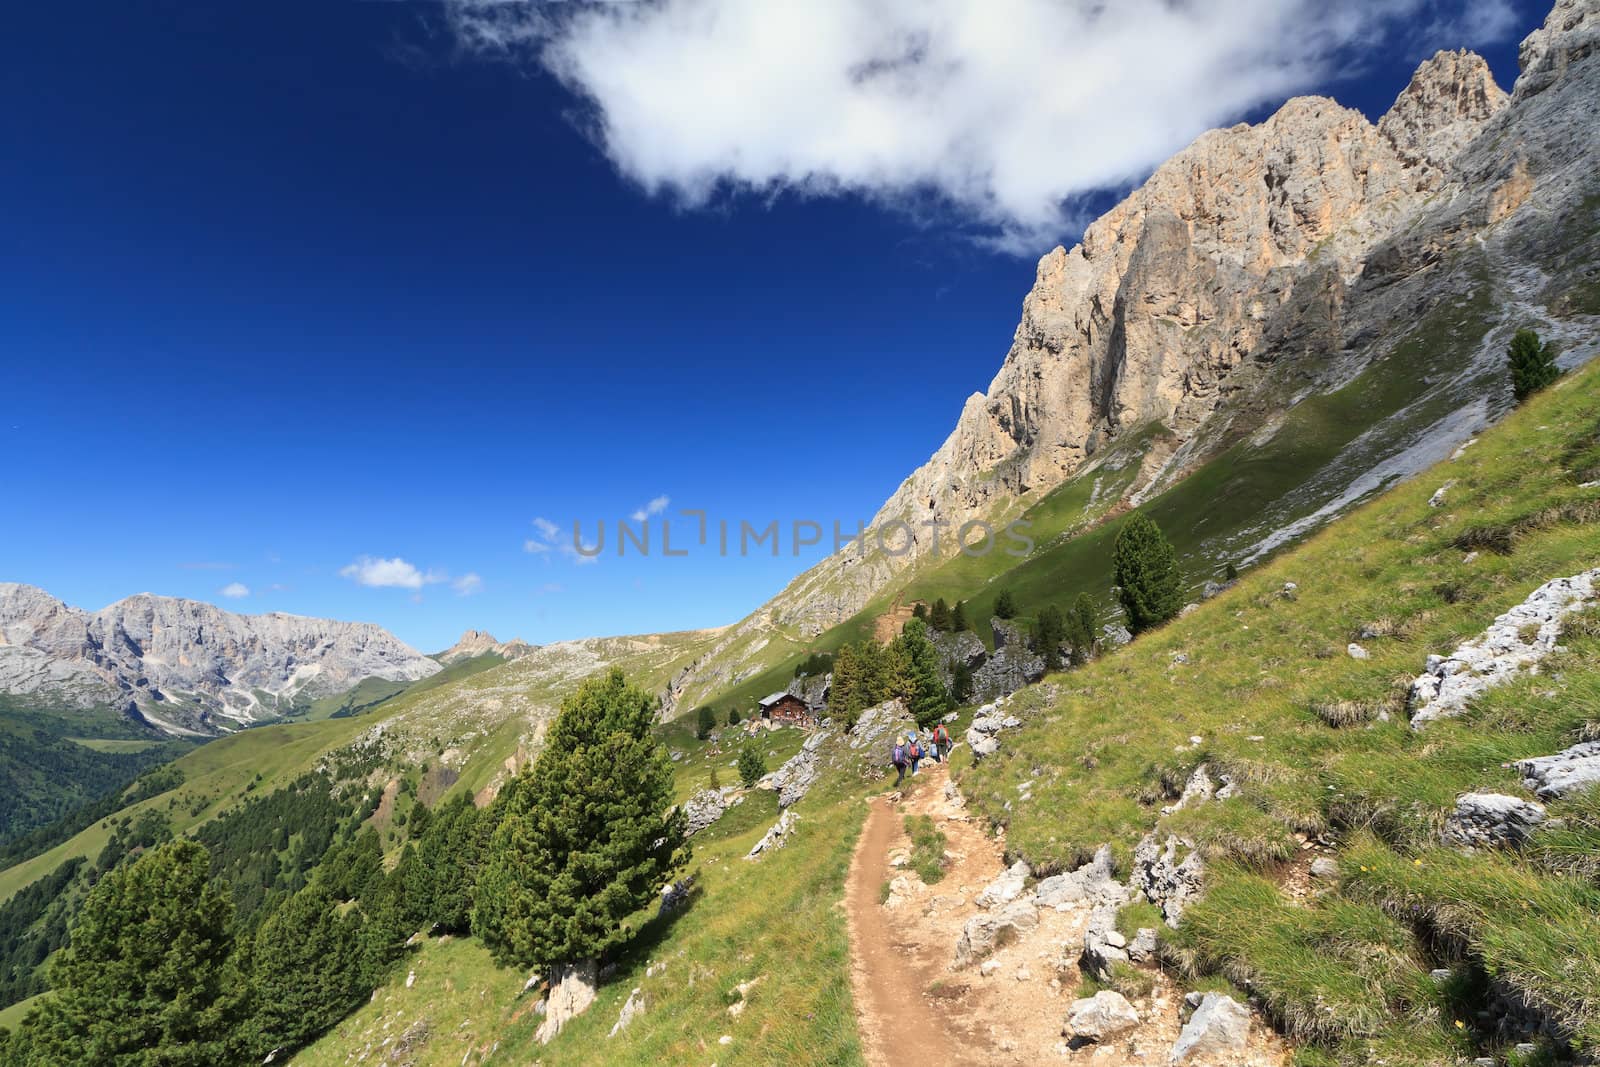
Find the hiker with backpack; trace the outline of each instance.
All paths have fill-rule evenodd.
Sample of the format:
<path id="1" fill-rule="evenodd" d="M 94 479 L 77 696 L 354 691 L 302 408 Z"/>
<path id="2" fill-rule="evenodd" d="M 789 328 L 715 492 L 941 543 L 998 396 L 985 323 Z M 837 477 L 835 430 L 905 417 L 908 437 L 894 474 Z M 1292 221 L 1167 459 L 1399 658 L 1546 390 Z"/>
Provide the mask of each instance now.
<path id="1" fill-rule="evenodd" d="M 914 731 L 908 735 L 907 756 L 911 769 L 911 773 L 914 777 L 918 772 L 918 765 L 925 754 Z"/>
<path id="2" fill-rule="evenodd" d="M 941 722 L 935 726 L 933 734 L 933 742 L 931 749 L 933 758 L 942 764 L 950 753 L 951 739 L 945 724 Z"/>
<path id="3" fill-rule="evenodd" d="M 893 788 L 899 788 L 905 776 L 907 761 L 907 753 L 906 738 L 902 735 L 897 735 L 892 751 L 891 762 L 897 772 L 897 776 Z"/>

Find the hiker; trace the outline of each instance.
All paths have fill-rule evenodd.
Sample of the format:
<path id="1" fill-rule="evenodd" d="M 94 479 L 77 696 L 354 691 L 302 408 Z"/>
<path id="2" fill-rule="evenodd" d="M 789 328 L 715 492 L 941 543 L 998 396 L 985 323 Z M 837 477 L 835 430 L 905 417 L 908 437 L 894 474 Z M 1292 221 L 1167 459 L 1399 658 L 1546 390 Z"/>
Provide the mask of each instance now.
<path id="1" fill-rule="evenodd" d="M 951 739 L 945 724 L 941 722 L 934 728 L 932 750 L 933 758 L 942 764 L 950 753 Z"/>
<path id="2" fill-rule="evenodd" d="M 907 756 L 911 769 L 911 773 L 914 777 L 918 772 L 918 766 L 923 756 L 923 751 L 914 731 L 908 735 Z"/>
<path id="3" fill-rule="evenodd" d="M 896 737 L 894 746 L 892 750 L 891 761 L 897 772 L 897 776 L 893 788 L 899 788 L 905 776 L 907 761 L 906 738 L 901 735 Z"/>

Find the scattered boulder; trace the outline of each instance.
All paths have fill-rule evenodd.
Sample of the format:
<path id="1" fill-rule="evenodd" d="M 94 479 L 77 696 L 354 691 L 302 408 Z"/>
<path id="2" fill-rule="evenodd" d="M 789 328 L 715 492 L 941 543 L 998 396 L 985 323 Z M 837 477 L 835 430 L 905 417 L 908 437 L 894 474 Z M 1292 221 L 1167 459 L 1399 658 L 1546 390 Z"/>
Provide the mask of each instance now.
<path id="1" fill-rule="evenodd" d="M 1023 894 L 1025 883 L 1031 872 L 1027 864 L 1019 860 L 1005 871 L 979 894 L 975 902 L 977 906 L 988 909 L 993 909 L 1012 902 Z"/>
<path id="2" fill-rule="evenodd" d="M 1502 794 L 1488 793 L 1469 793 L 1458 798 L 1454 811 L 1447 817 L 1441 836 L 1445 844 L 1465 848 L 1517 847 L 1524 843 L 1546 818 L 1546 810 L 1541 804 Z"/>
<path id="3" fill-rule="evenodd" d="M 1312 878 L 1324 881 L 1336 880 L 1340 873 L 1337 861 L 1330 857 L 1323 856 L 1313 861 L 1309 869 L 1309 873 Z"/>
<path id="4" fill-rule="evenodd" d="M 636 1017 L 645 1013 L 646 1005 L 640 987 L 634 987 L 623 1007 L 616 1022 L 608 1034 L 608 1038 L 615 1036 L 630 1025 Z"/>
<path id="5" fill-rule="evenodd" d="M 1359 644 L 1352 642 L 1347 645 L 1346 651 L 1350 658 L 1358 660 L 1366 660 L 1370 659 L 1370 652 Z"/>
<path id="6" fill-rule="evenodd" d="M 1514 766 L 1523 777 L 1527 788 L 1541 798 L 1546 800 L 1562 797 L 1569 793 L 1600 785 L 1600 741 L 1588 741 L 1571 747 L 1558 754 L 1517 761 Z"/>
<path id="7" fill-rule="evenodd" d="M 1142 927 L 1137 930 L 1133 939 L 1126 947 L 1131 960 L 1136 963 L 1150 962 L 1156 958 L 1159 948 L 1158 931 L 1154 928 Z"/>
<path id="8" fill-rule="evenodd" d="M 745 858 L 754 859 L 764 853 L 774 851 L 786 844 L 798 817 L 792 810 L 783 812 L 778 820 L 752 848 Z"/>
<path id="9" fill-rule="evenodd" d="M 1246 1047 L 1251 1020 L 1249 1010 L 1224 994 L 1206 993 L 1190 1019 L 1184 1026 L 1171 1051 L 1169 1062 L 1173 1064 L 1207 1060 L 1234 1063 Z"/>
<path id="10" fill-rule="evenodd" d="M 1068 1009 L 1065 1028 L 1066 1035 L 1081 1040 L 1099 1042 L 1122 1034 L 1138 1026 L 1141 1020 L 1137 1012 L 1125 997 L 1111 990 L 1102 990 L 1090 998 L 1076 1000 Z"/>
<path id="11" fill-rule="evenodd" d="M 558 965 L 552 969 L 550 990 L 545 1002 L 544 1018 L 536 1032 L 536 1038 L 542 1044 L 547 1044 L 574 1018 L 586 1011 L 594 1003 L 598 981 L 598 961 L 591 959 L 568 965 Z"/>
<path id="12" fill-rule="evenodd" d="M 1429 498 L 1428 505 L 1431 508 L 1437 508 L 1443 505 L 1446 499 L 1448 492 L 1457 484 L 1455 480 L 1451 479 L 1442 484 Z"/>
<path id="13" fill-rule="evenodd" d="M 1121 902 L 1107 901 L 1097 905 L 1091 913 L 1085 930 L 1083 948 L 1079 962 L 1080 970 L 1102 982 L 1112 979 L 1114 964 L 1130 962 L 1126 938 L 1116 930 L 1116 921 Z"/>
<path id="14" fill-rule="evenodd" d="M 1036 928 L 1039 922 L 1037 909 L 1027 900 L 1015 900 L 1001 908 L 975 916 L 966 923 L 958 943 L 952 968 L 960 969 L 986 957 L 1009 940 Z"/>
<path id="15" fill-rule="evenodd" d="M 1208 580 L 1204 585 L 1202 591 L 1202 598 L 1208 600 L 1236 586 L 1237 580 L 1218 582 L 1214 580 Z"/>
<path id="16" fill-rule="evenodd" d="M 1431 720 L 1458 715 L 1478 694 L 1514 678 L 1520 671 L 1537 669 L 1537 663 L 1555 649 L 1563 619 L 1595 599 L 1600 567 L 1573 576 L 1552 580 L 1539 587 L 1520 604 L 1496 618 L 1483 634 L 1458 646 L 1449 656 L 1428 656 L 1424 672 L 1412 682 L 1408 696 L 1412 728 L 1420 729 Z"/>

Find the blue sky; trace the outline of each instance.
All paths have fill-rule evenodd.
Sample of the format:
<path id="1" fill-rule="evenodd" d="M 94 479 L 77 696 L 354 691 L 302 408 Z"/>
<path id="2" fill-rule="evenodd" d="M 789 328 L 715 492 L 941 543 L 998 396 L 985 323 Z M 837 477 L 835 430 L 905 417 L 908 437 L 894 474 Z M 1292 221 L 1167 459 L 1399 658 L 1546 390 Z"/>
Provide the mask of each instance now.
<path id="1" fill-rule="evenodd" d="M 840 23 L 685 40 L 646 22 L 583 24 L 585 5 L 537 8 L 451 3 L 90 4 L 21 6 L 1 39 L 0 169 L 0 355 L 5 371 L 5 462 L 0 468 L 0 579 L 30 582 L 89 609 L 141 590 L 205 599 L 245 612 L 274 610 L 376 621 L 430 652 L 471 626 L 534 640 L 715 625 L 739 619 L 827 549 L 726 559 L 706 550 L 646 558 L 615 558 L 614 523 L 659 498 L 735 522 L 862 521 L 943 440 L 967 394 L 985 388 L 1006 351 L 1036 259 L 1168 152 L 1216 122 L 1262 115 L 1290 84 L 1381 114 L 1425 50 L 1471 35 L 1509 88 L 1518 40 L 1543 14 L 1542 5 L 1406 0 L 1403 20 L 1379 12 L 1354 36 L 1332 28 L 1324 52 L 1253 42 L 1261 76 L 1174 114 L 1158 91 L 1105 120 L 1102 95 L 1059 92 L 1048 130 L 970 125 L 914 84 L 905 110 L 879 112 L 810 70 L 751 60 L 764 43 L 816 32 L 821 55 L 857 0 L 820 0 L 813 10 Z M 614 527 L 606 556 L 587 565 L 551 543 L 536 523 L 604 520 Z M 1033 78 L 974 61 L 962 96 L 999 103 L 1035 95 Z M 1112 37 L 1077 56 L 1082 74 L 1130 68 Z M 758 109 L 725 88 L 747 77 Z M 662 7 L 714 7 L 729 0 L 668 0 Z M 881 151 L 885 117 L 894 125 L 895 152 Z M 799 110 L 787 77 L 815 95 Z"/>

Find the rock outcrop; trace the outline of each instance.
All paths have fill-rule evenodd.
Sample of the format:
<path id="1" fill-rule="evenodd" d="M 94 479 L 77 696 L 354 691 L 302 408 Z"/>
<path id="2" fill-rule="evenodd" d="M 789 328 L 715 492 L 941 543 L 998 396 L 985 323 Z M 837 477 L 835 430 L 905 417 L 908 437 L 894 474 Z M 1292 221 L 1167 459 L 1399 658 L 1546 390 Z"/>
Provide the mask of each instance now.
<path id="1" fill-rule="evenodd" d="M 1470 793 L 1459 797 L 1451 814 L 1447 817 L 1441 833 L 1443 844 L 1465 849 L 1515 847 L 1522 845 L 1546 819 L 1547 813 L 1542 805 L 1509 795 L 1490 793 Z"/>
<path id="2" fill-rule="evenodd" d="M 252 616 L 237 615 L 200 602 L 140 593 L 93 613 L 69 606 L 33 586 L 0 582 L 0 692 L 24 693 L 41 702 L 80 707 L 106 703 L 170 733 L 208 735 L 275 718 L 296 709 L 298 699 L 337 694 L 368 678 L 413 682 L 436 673 L 441 666 L 374 624 L 341 622 L 276 613 Z"/>
<path id="3" fill-rule="evenodd" d="M 1137 1012 L 1124 996 L 1112 990 L 1101 990 L 1092 997 L 1076 1000 L 1068 1009 L 1065 1028 L 1067 1033 L 1079 1040 L 1098 1042 L 1119 1036 L 1137 1027 L 1141 1021 Z"/>
<path id="4" fill-rule="evenodd" d="M 1482 635 L 1458 646 L 1449 656 L 1429 655 L 1424 672 L 1411 683 L 1408 698 L 1411 726 L 1420 729 L 1430 721 L 1459 714 L 1474 697 L 1517 676 L 1519 672 L 1536 669 L 1538 662 L 1555 649 L 1563 620 L 1596 599 L 1600 567 L 1569 577 L 1552 580 L 1537 588 L 1521 603 L 1496 618 Z"/>
<path id="5" fill-rule="evenodd" d="M 1600 741 L 1588 741 L 1571 747 L 1557 754 L 1518 761 L 1515 765 L 1516 769 L 1524 778 L 1524 785 L 1542 799 L 1557 799 L 1570 793 L 1600 786 Z"/>

